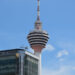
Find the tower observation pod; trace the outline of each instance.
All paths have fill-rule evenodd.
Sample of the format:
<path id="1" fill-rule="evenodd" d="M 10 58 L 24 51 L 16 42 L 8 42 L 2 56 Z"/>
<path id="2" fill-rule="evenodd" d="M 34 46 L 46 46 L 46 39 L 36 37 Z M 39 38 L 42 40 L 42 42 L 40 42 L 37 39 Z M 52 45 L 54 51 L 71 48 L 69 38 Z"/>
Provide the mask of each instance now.
<path id="1" fill-rule="evenodd" d="M 49 37 L 47 32 L 43 30 L 42 29 L 42 22 L 40 20 L 40 0 L 37 0 L 38 4 L 37 2 L 37 19 L 35 23 L 35 26 L 33 27 L 35 27 L 33 31 L 30 32 L 27 37 L 29 43 L 32 49 L 34 50 L 34 54 L 39 57 L 39 64 L 38 69 L 39 67 L 38 75 L 41 75 L 41 53 L 43 49 L 43 47 L 44 49 L 48 41 Z"/>

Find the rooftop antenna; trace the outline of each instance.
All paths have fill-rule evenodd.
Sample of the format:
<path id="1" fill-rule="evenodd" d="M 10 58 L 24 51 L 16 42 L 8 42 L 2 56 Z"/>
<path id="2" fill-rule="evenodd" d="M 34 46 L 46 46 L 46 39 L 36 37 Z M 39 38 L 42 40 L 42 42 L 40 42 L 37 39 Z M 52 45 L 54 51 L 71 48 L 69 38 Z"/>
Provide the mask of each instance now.
<path id="1" fill-rule="evenodd" d="M 22 46 L 19 48 L 26 50 L 27 52 L 28 49 L 27 45 L 26 47 Z"/>
<path id="2" fill-rule="evenodd" d="M 26 52 L 28 49 L 27 45 L 25 48 Z"/>

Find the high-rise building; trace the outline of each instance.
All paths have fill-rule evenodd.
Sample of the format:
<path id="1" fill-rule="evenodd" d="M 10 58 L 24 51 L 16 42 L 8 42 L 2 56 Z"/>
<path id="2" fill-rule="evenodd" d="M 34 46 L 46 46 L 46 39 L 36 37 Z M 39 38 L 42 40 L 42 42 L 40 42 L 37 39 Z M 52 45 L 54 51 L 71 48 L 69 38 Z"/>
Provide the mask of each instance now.
<path id="1" fill-rule="evenodd" d="M 42 22 L 40 20 L 40 0 L 37 0 L 38 4 L 37 2 L 37 19 L 35 23 L 35 24 L 34 28 L 35 26 L 34 30 L 33 30 L 29 33 L 27 37 L 28 39 L 28 41 L 31 47 L 34 51 L 34 53 L 38 58 L 39 56 L 39 63 L 38 66 L 39 64 L 38 69 L 38 75 L 41 75 L 41 53 L 43 49 L 44 47 L 45 49 L 46 44 L 48 41 L 49 37 L 47 32 L 43 30 L 42 29 Z"/>
<path id="2" fill-rule="evenodd" d="M 39 60 L 38 57 L 33 54 L 28 52 L 23 49 L 12 49 L 10 50 L 4 50 L 0 51 L 0 75 L 38 75 L 38 64 Z"/>

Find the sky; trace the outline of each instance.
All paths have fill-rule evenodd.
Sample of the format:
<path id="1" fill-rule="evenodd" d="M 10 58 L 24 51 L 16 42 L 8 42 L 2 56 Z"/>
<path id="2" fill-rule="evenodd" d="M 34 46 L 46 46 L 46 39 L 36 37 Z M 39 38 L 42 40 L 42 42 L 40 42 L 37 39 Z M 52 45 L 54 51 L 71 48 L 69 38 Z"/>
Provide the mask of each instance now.
<path id="1" fill-rule="evenodd" d="M 49 40 L 46 47 L 42 52 L 42 75 L 75 75 L 75 0 L 41 0 L 40 11 L 41 11 L 40 16 L 41 20 L 43 24 L 43 30 L 46 30 L 49 34 L 50 39 Z M 0 50 L 10 49 L 19 48 L 29 47 L 29 51 L 31 51 L 29 44 L 27 40 L 27 36 L 30 31 L 34 29 L 34 24 L 36 20 L 37 12 L 36 13 L 37 7 L 37 1 L 35 0 L 0 0 Z"/>

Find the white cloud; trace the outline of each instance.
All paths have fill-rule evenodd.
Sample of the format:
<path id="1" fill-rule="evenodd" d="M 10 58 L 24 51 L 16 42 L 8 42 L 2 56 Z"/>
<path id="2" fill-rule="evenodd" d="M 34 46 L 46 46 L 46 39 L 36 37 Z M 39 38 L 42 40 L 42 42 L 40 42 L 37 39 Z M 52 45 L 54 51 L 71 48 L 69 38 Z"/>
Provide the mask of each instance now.
<path id="1" fill-rule="evenodd" d="M 53 51 L 55 48 L 50 44 L 46 45 L 46 48 L 43 50 L 46 51 Z"/>
<path id="2" fill-rule="evenodd" d="M 73 42 L 59 42 L 58 45 L 62 48 L 69 50 L 71 52 L 75 52 L 75 43 Z"/>
<path id="3" fill-rule="evenodd" d="M 74 70 L 75 70 L 75 67 L 71 68 Z"/>
<path id="4" fill-rule="evenodd" d="M 53 69 L 46 69 L 48 68 L 43 69 L 42 74 L 43 75 L 71 75 L 72 69 L 72 67 L 70 66 L 64 66 L 62 65 L 61 67 L 55 70 Z"/>
<path id="5" fill-rule="evenodd" d="M 64 58 L 60 58 L 59 61 L 61 62 L 65 60 Z"/>
<path id="6" fill-rule="evenodd" d="M 57 57 L 57 58 L 61 58 L 62 56 L 67 55 L 65 56 L 69 55 L 69 52 L 66 50 L 62 50 L 58 52 Z"/>

